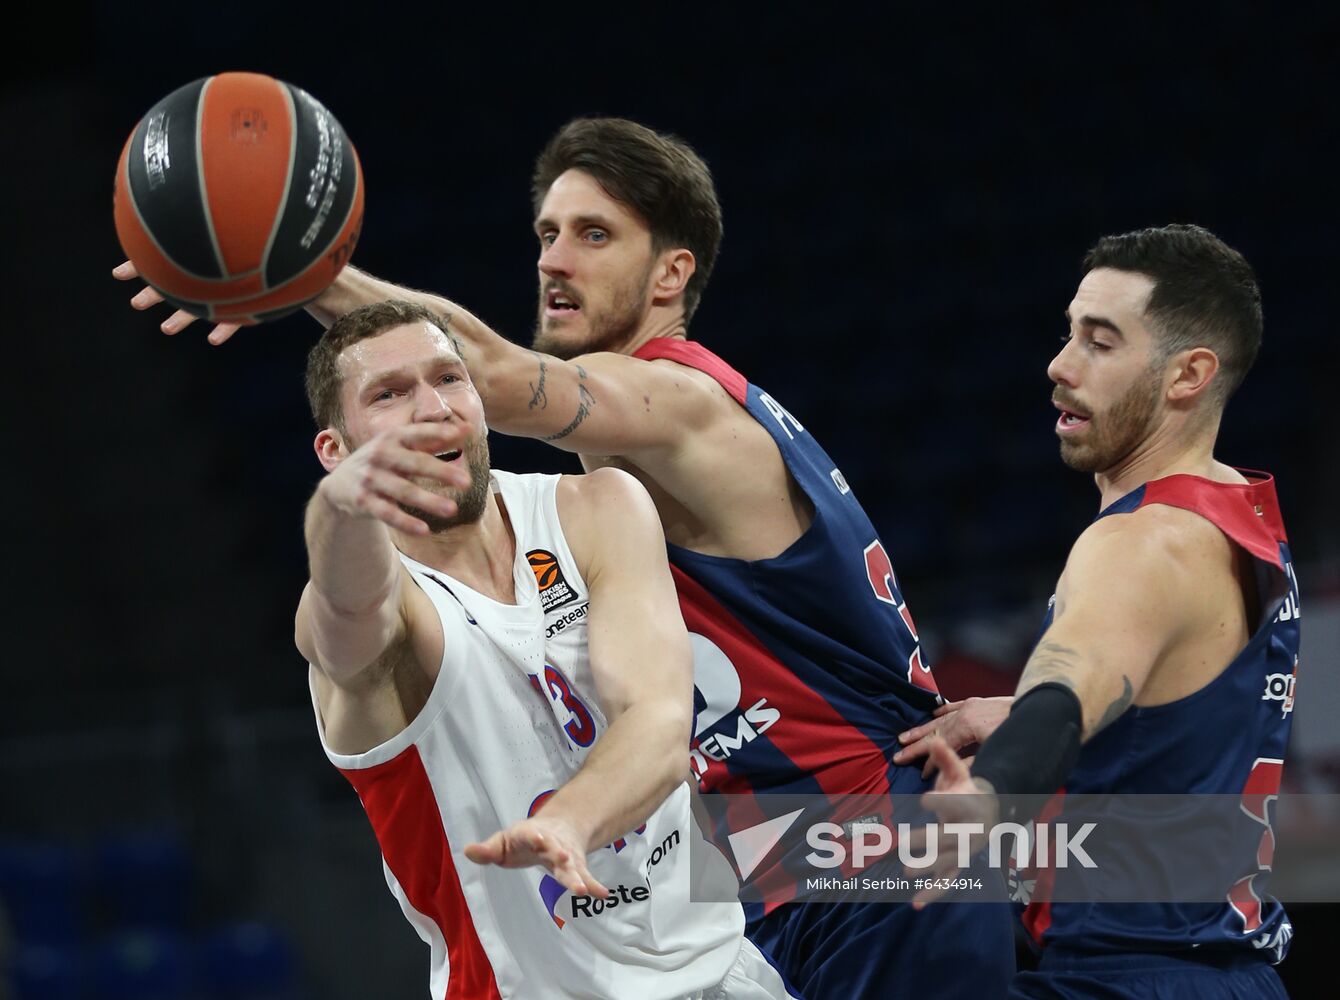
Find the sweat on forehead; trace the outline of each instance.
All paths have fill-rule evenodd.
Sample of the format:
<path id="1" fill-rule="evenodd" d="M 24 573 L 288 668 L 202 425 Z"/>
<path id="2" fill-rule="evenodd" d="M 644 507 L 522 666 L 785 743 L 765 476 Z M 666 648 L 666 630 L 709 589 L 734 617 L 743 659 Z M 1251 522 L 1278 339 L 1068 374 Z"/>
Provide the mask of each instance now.
<path id="1" fill-rule="evenodd" d="M 455 340 L 435 324 L 425 321 L 419 321 L 394 327 L 347 345 L 339 353 L 337 361 L 341 374 L 346 378 L 356 375 L 364 379 L 375 376 L 382 371 L 442 359 L 464 363 Z"/>

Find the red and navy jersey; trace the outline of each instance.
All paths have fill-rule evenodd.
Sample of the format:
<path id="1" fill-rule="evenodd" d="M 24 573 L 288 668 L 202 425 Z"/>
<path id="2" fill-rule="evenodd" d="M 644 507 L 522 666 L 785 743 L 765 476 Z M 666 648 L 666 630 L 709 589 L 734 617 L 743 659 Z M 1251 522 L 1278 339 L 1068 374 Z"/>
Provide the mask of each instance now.
<path id="1" fill-rule="evenodd" d="M 825 794 L 918 793 L 926 787 L 918 766 L 893 765 L 899 732 L 924 720 L 940 699 L 885 547 L 840 470 L 800 422 L 769 395 L 699 344 L 667 338 L 650 341 L 635 354 L 645 360 L 668 359 L 711 375 L 769 432 L 795 481 L 814 505 L 813 523 L 797 541 L 775 558 L 752 561 L 706 555 L 670 544 L 669 557 L 694 651 L 696 721 L 691 756 L 702 791 Z"/>
<path id="2" fill-rule="evenodd" d="M 1241 809 L 1260 825 L 1246 824 L 1245 836 L 1227 849 L 1240 878 L 1225 886 L 1221 903 L 1032 903 L 1024 920 L 1037 943 L 1079 951 L 1173 951 L 1194 948 L 1235 949 L 1280 962 L 1293 932 L 1282 905 L 1265 891 L 1276 840 L 1271 825 L 1291 723 L 1300 634 L 1298 589 L 1272 477 L 1244 470 L 1248 484 L 1227 484 L 1181 474 L 1147 483 L 1108 506 L 1098 517 L 1121 516 L 1156 503 L 1181 508 L 1205 517 L 1251 557 L 1262 611 L 1249 642 L 1218 677 L 1196 692 L 1171 703 L 1146 707 L 1134 706 L 1085 744 L 1060 796 L 1047 811 L 1065 810 L 1066 796 L 1086 794 L 1189 794 L 1241 796 Z M 1148 863 L 1176 864 L 1180 846 L 1149 854 Z M 1207 850 L 1204 837 L 1187 852 Z M 1051 625 L 1052 611 L 1049 607 L 1043 632 Z M 1195 864 L 1195 854 L 1186 854 L 1185 863 Z"/>

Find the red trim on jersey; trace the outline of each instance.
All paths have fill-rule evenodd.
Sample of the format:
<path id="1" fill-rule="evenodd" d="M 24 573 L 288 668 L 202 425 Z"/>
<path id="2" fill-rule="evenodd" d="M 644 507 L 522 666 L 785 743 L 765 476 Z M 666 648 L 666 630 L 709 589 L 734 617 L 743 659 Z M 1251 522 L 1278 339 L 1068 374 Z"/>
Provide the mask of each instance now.
<path id="1" fill-rule="evenodd" d="M 1026 930 L 1039 947 L 1045 945 L 1044 936 L 1052 923 L 1051 894 L 1054 889 L 1056 872 L 1054 865 L 1055 844 L 1053 840 L 1049 844 L 1049 857 L 1042 867 L 1033 868 L 1030 873 L 1034 875 L 1035 882 L 1031 900 L 1026 906 L 1021 919 Z M 1037 817 L 1036 824 L 1049 824 L 1061 813 L 1066 789 L 1062 788 L 1049 799 Z M 1020 878 L 1024 875 L 1026 871 L 1020 871 Z"/>
<path id="2" fill-rule="evenodd" d="M 1247 484 L 1220 483 L 1192 475 L 1175 475 L 1148 483 L 1140 507 L 1161 504 L 1188 510 L 1205 517 L 1234 542 L 1255 557 L 1283 569 L 1278 543 L 1287 541 L 1272 478 L 1269 474 L 1239 470 L 1250 479 Z"/>
<path id="3" fill-rule="evenodd" d="M 748 383 L 745 377 L 720 358 L 698 343 L 672 338 L 654 338 L 643 345 L 632 355 L 644 360 L 668 359 L 703 372 L 714 378 L 743 406 L 747 403 Z"/>
<path id="4" fill-rule="evenodd" d="M 502 1000 L 491 965 L 478 937 L 453 859 L 432 788 L 417 748 L 412 745 L 392 759 L 365 769 L 340 769 L 358 793 L 379 842 L 384 859 L 414 909 L 433 920 L 446 941 L 449 965 L 447 990 L 443 1000 Z"/>
<path id="5" fill-rule="evenodd" d="M 673 565 L 673 574 L 687 628 L 709 638 L 720 647 L 740 675 L 743 705 L 751 705 L 763 697 L 782 717 L 762 734 L 791 762 L 797 771 L 811 776 L 825 795 L 867 794 L 880 796 L 889 792 L 887 776 L 888 760 L 880 747 L 848 722 L 838 711 L 781 662 L 698 582 Z M 706 792 L 752 791 L 747 780 L 729 773 L 723 763 L 712 760 L 702 786 Z"/>

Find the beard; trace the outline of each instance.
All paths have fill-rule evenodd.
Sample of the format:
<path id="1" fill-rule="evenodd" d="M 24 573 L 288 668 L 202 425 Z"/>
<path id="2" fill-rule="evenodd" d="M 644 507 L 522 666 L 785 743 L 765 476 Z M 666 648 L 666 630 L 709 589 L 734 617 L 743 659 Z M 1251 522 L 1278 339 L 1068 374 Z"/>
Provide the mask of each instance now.
<path id="1" fill-rule="evenodd" d="M 533 350 L 567 360 L 585 354 L 613 350 L 630 341 L 636 333 L 645 314 L 648 294 L 646 286 L 653 266 L 650 262 L 642 274 L 627 282 L 613 287 L 609 305 L 602 309 L 588 311 L 588 304 L 583 301 L 580 315 L 586 316 L 587 334 L 581 341 L 564 334 L 560 324 L 546 322 L 545 310 L 548 288 L 554 288 L 575 299 L 569 286 L 558 280 L 547 281 L 541 286 L 537 323 L 531 346 Z"/>
<path id="2" fill-rule="evenodd" d="M 1088 441 L 1075 441 L 1062 438 L 1060 444 L 1061 459 L 1069 468 L 1086 473 L 1099 473 L 1113 468 L 1129 455 L 1148 435 L 1156 420 L 1158 398 L 1162 384 L 1161 373 L 1155 366 L 1129 388 L 1127 392 L 1102 414 L 1090 418 Z M 1063 405 L 1067 405 L 1068 397 L 1058 392 L 1053 397 Z"/>
<path id="3" fill-rule="evenodd" d="M 455 515 L 448 517 L 425 511 L 403 503 L 397 504 L 404 512 L 425 522 L 431 533 L 437 534 L 458 526 L 475 523 L 483 516 L 490 493 L 490 458 L 486 434 L 481 434 L 463 448 L 463 456 L 468 463 L 472 483 L 464 490 L 447 490 L 447 496 L 456 502 L 458 509 Z M 442 484 L 419 481 L 418 485 L 430 490 Z"/>

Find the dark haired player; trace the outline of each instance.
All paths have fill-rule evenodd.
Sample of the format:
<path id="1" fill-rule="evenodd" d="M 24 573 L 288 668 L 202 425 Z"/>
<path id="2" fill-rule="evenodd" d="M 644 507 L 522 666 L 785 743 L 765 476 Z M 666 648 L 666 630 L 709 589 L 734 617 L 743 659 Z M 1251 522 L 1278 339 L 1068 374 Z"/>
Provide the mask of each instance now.
<path id="1" fill-rule="evenodd" d="M 1239 855 L 1215 859 L 1242 872 L 1226 879 L 1219 903 L 1035 903 L 1024 920 L 1042 950 L 1039 971 L 1019 974 L 1011 995 L 1031 997 L 1282 997 L 1284 991 L 1272 966 L 1285 958 L 1293 931 L 1282 906 L 1264 891 L 1275 844 L 1268 803 L 1278 792 L 1291 719 L 1299 640 L 1298 591 L 1272 477 L 1223 465 L 1212 454 L 1225 404 L 1254 361 L 1263 332 L 1260 299 L 1253 272 L 1242 256 L 1201 227 L 1176 225 L 1104 238 L 1087 254 L 1083 279 L 1067 312 L 1070 336 L 1049 367 L 1062 457 L 1069 467 L 1094 474 L 1101 496 L 1100 514 L 1078 539 L 1069 556 L 1039 641 L 1026 666 L 1011 711 L 983 744 L 970 771 L 941 738 L 929 740 L 931 759 L 942 772 L 936 790 L 963 793 L 1167 793 L 1242 796 L 1242 807 L 1256 822 Z M 1149 847 L 1193 867 L 1211 842 L 1201 837 L 1195 845 Z M 943 815 L 974 801 L 988 823 L 999 810 L 996 797 L 977 794 L 975 800 L 939 799 Z M 956 726 L 960 739 L 972 738 L 993 706 L 977 704 L 978 724 Z"/>

